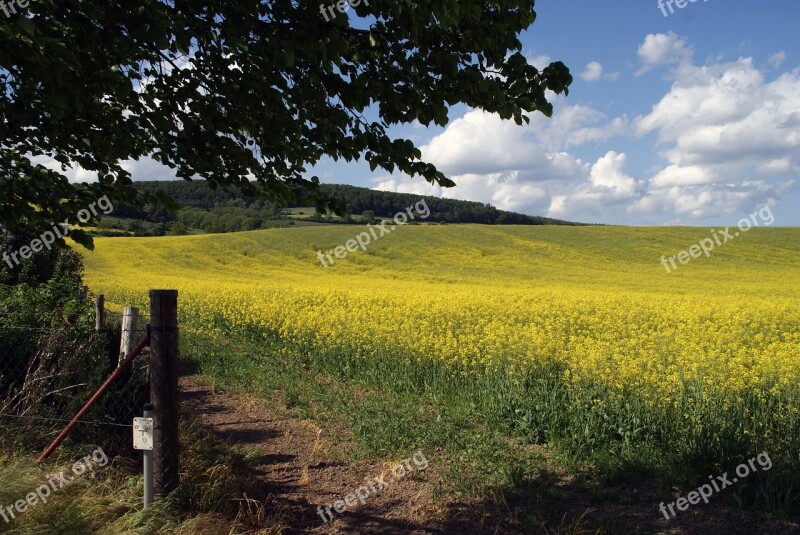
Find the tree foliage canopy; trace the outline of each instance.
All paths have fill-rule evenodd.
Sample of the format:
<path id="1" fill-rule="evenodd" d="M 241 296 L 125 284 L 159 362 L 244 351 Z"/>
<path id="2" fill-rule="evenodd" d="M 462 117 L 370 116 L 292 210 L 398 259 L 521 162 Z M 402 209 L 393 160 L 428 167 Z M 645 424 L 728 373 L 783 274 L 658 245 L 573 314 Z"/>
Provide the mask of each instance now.
<path id="1" fill-rule="evenodd" d="M 133 187 L 123 161 L 147 156 L 174 169 L 180 179 L 203 178 L 215 186 L 236 187 L 246 193 L 288 203 L 312 199 L 319 209 L 342 210 L 342 204 L 318 194 L 318 177 L 307 177 L 307 167 L 328 156 L 349 161 L 365 158 L 373 169 L 398 170 L 447 187 L 454 184 L 434 166 L 421 160 L 421 152 L 408 139 L 394 139 L 386 133 L 391 125 L 415 121 L 443 126 L 448 122 L 448 106 L 461 103 L 524 123 L 528 112 L 553 113 L 544 91 L 567 92 L 573 77 L 560 61 L 539 71 L 521 53 L 519 34 L 535 21 L 534 0 L 452 1 L 368 0 L 327 21 L 318 2 L 279 0 L 136 0 L 36 0 L 0 19 L 0 174 L 0 223 L 13 232 L 32 231 L 45 222 L 63 221 L 104 194 L 113 201 L 141 203 L 156 200 L 156 196 L 141 198 Z M 98 180 L 75 188 L 63 174 L 31 161 L 36 156 L 50 157 L 66 167 L 79 165 Z"/>

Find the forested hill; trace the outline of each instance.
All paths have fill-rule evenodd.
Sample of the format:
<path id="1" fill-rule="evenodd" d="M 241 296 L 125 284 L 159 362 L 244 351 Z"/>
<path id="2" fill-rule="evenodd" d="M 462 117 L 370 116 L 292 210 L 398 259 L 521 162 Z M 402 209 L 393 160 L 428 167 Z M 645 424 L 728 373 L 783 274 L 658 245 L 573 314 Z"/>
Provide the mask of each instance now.
<path id="1" fill-rule="evenodd" d="M 536 225 L 577 225 L 571 222 L 537 216 L 531 216 L 500 210 L 488 204 L 417 195 L 373 190 L 356 186 L 323 184 L 321 188 L 324 195 L 337 197 L 345 203 L 351 215 L 341 218 L 316 214 L 314 208 L 295 206 L 284 207 L 266 200 L 250 198 L 237 191 L 212 190 L 205 181 L 177 181 L 151 181 L 134 183 L 139 190 L 148 192 L 163 191 L 183 208 L 177 212 L 171 212 L 165 208 L 148 206 L 142 209 L 127 205 L 118 205 L 107 222 L 108 226 L 143 234 L 183 233 L 192 231 L 209 232 L 225 232 L 256 229 L 295 224 L 330 223 L 360 223 L 381 218 L 389 218 L 424 199 L 431 211 L 425 222 Z"/>
<path id="2" fill-rule="evenodd" d="M 435 197 L 375 190 L 347 185 L 334 185 L 324 184 L 320 187 L 324 194 L 336 197 L 344 201 L 352 214 L 361 214 L 365 211 L 372 211 L 377 216 L 390 217 L 424 198 L 431 211 L 428 220 L 453 223 L 514 224 L 531 225 L 555 224 L 562 225 L 574 225 L 575 223 L 537 216 L 531 216 L 500 210 L 491 205 L 477 202 L 446 199 Z"/>

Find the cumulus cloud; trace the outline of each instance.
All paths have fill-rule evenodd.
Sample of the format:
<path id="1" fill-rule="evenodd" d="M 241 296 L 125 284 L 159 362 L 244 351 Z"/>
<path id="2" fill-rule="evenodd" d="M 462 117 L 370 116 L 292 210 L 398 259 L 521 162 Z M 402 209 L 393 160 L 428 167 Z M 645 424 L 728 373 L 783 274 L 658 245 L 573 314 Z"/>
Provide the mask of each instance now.
<path id="1" fill-rule="evenodd" d="M 699 219 L 748 211 L 764 205 L 774 206 L 777 199 L 789 192 L 790 184 L 782 183 L 775 186 L 762 181 L 755 181 L 736 184 L 723 184 L 715 186 L 705 186 L 689 188 L 676 186 L 649 191 L 628 208 L 628 212 L 634 213 L 679 215 L 694 219 Z"/>
<path id="2" fill-rule="evenodd" d="M 585 71 L 580 75 L 585 81 L 596 81 L 601 79 L 603 72 L 603 68 L 601 63 L 593 61 L 587 64 Z"/>
<path id="3" fill-rule="evenodd" d="M 755 67 L 752 58 L 741 58 L 736 61 L 702 66 L 685 66 L 676 74 L 671 89 L 652 109 L 650 113 L 636 118 L 633 124 L 638 135 L 655 133 L 667 165 L 652 177 L 645 195 L 629 207 L 629 212 L 677 214 L 695 218 L 714 216 L 752 208 L 754 204 L 771 203 L 788 191 L 800 170 L 800 69 L 788 72 L 771 81 Z"/>
<path id="4" fill-rule="evenodd" d="M 589 62 L 580 76 L 583 80 L 591 82 L 598 81 L 602 79 L 615 80 L 619 77 L 619 73 L 605 73 L 602 64 L 596 61 Z"/>
<path id="5" fill-rule="evenodd" d="M 547 205 L 547 191 L 544 185 L 526 180 L 519 171 L 483 174 L 468 173 L 450 176 L 458 185 L 452 188 L 442 188 L 419 179 L 412 180 L 406 176 L 387 176 L 379 178 L 375 189 L 379 190 L 420 195 L 430 195 L 445 198 L 476 201 L 491 204 L 499 209 L 525 213 L 542 213 Z"/>
<path id="6" fill-rule="evenodd" d="M 548 66 L 551 62 L 551 57 L 546 55 L 538 55 L 530 53 L 531 54 L 526 54 L 526 58 L 529 64 L 532 65 L 538 69 L 541 70 Z"/>
<path id="7" fill-rule="evenodd" d="M 560 184 L 579 183 L 589 176 L 591 166 L 569 152 L 570 147 L 605 140 L 622 131 L 628 122 L 625 118 L 608 119 L 605 114 L 586 106 L 565 104 L 562 99 L 557 105 L 553 117 L 549 119 L 532 113 L 530 125 L 519 126 L 510 121 L 504 121 L 495 115 L 473 109 L 451 123 L 445 130 L 421 147 L 423 159 L 433 163 L 457 183 L 456 187 L 442 190 L 433 188 L 423 181 L 412 181 L 401 177 L 391 176 L 378 178 L 377 189 L 420 194 L 431 194 L 490 203 L 501 209 L 540 214 L 550 206 L 549 193 Z"/>
<path id="8" fill-rule="evenodd" d="M 588 181 L 579 185 L 567 194 L 554 195 L 546 215 L 553 217 L 571 217 L 577 215 L 589 215 L 598 216 L 615 206 L 619 206 L 636 199 L 637 193 L 643 186 L 641 182 L 625 174 L 624 169 L 628 157 L 623 153 L 609 151 L 592 166 Z"/>
<path id="9" fill-rule="evenodd" d="M 635 74 L 638 76 L 657 67 L 664 66 L 685 65 L 691 61 L 693 54 L 692 48 L 686 43 L 685 39 L 672 32 L 665 34 L 651 34 L 647 35 L 644 41 L 639 47 L 637 53 L 641 62 L 641 66 Z"/>
<path id="10" fill-rule="evenodd" d="M 638 48 L 642 71 L 660 66 L 678 66 L 664 73 L 672 85 L 649 112 L 629 120 L 626 116 L 610 118 L 590 106 L 569 104 L 557 97 L 552 120 L 533 113 L 530 125 L 520 127 L 479 111 L 469 111 L 422 147 L 423 157 L 433 162 L 455 180 L 459 186 L 434 193 L 444 196 L 489 202 L 501 208 L 570 219 L 627 222 L 630 218 L 691 223 L 702 218 L 717 217 L 774 203 L 793 187 L 793 179 L 800 174 L 800 68 L 770 79 L 755 66 L 752 58 L 698 65 L 692 64 L 692 50 L 683 37 L 673 34 L 649 34 Z M 660 163 L 638 173 L 627 172 L 628 155 L 608 144 L 622 134 L 633 134 L 643 146 L 653 138 Z M 423 186 L 406 186 L 407 181 L 388 178 L 380 183 L 379 188 L 424 193 Z M 603 148 L 593 163 L 581 160 L 572 152 L 597 145 Z M 600 63 L 584 72 L 589 79 L 604 76 Z"/>
<path id="11" fill-rule="evenodd" d="M 782 65 L 786 58 L 786 54 L 783 50 L 774 54 L 768 58 L 768 63 L 775 69 L 779 68 L 781 64 Z"/>
<path id="12" fill-rule="evenodd" d="M 773 81 L 767 81 L 759 70 L 755 68 L 751 58 L 743 58 L 734 62 L 700 67 L 693 66 L 676 79 L 670 91 L 654 106 L 649 114 L 637 118 L 634 122 L 637 133 L 641 135 L 655 132 L 660 143 L 670 145 L 664 154 L 672 166 L 683 169 L 701 165 L 710 171 L 717 169 L 724 172 L 727 179 L 751 173 L 754 165 L 780 172 L 800 172 L 800 70 L 785 73 Z"/>
<path id="13" fill-rule="evenodd" d="M 532 114 L 530 125 L 520 127 L 511 121 L 504 121 L 495 115 L 476 110 L 469 111 L 462 117 L 451 122 L 446 129 L 421 148 L 423 158 L 434 163 L 445 172 L 456 175 L 472 173 L 485 174 L 496 172 L 527 171 L 536 176 L 536 180 L 577 178 L 585 173 L 584 165 L 568 154 L 565 149 L 592 141 L 603 141 L 624 130 L 628 119 L 618 118 L 608 121 L 606 115 L 587 106 L 577 105 L 567 105 L 562 102 L 557 106 L 552 118 L 547 118 L 538 114 Z"/>
<path id="14" fill-rule="evenodd" d="M 486 173 L 524 168 L 528 169 L 541 165 L 542 154 L 532 155 L 529 144 L 520 128 L 512 121 L 504 121 L 495 115 L 478 111 L 470 111 L 462 117 L 451 122 L 443 133 L 435 137 L 427 144 L 421 147 L 423 158 L 433 162 L 445 172 L 453 174 L 460 174 L 469 172 Z"/>
<path id="15" fill-rule="evenodd" d="M 557 103 L 553 117 L 549 119 L 532 113 L 530 125 L 522 126 L 478 110 L 472 110 L 453 122 L 440 134 L 421 147 L 423 159 L 432 162 L 456 182 L 457 187 L 444 189 L 432 186 L 421 180 L 410 180 L 406 177 L 386 176 L 378 178 L 377 189 L 409 193 L 434 195 L 490 203 L 501 209 L 530 213 L 544 213 L 551 205 L 551 194 L 590 178 L 595 181 L 591 196 L 602 192 L 604 197 L 613 198 L 631 190 L 630 177 L 610 172 L 601 164 L 595 169 L 569 152 L 569 147 L 605 140 L 622 131 L 628 125 L 625 118 L 608 119 L 605 114 L 584 105 L 568 105 L 561 100 Z"/>
<path id="16" fill-rule="evenodd" d="M 387 175 L 373 178 L 372 181 L 378 184 L 372 189 L 402 193 L 406 193 L 418 195 L 441 197 L 447 197 L 447 192 L 451 190 L 450 188 L 443 188 L 437 185 L 433 185 L 420 178 L 412 179 L 407 175 L 398 173 L 399 176 Z"/>
<path id="17" fill-rule="evenodd" d="M 177 178 L 174 170 L 156 161 L 149 157 L 144 157 L 137 160 L 127 160 L 121 165 L 124 169 L 131 173 L 132 179 L 138 181 L 169 180 L 176 180 Z"/>
<path id="18" fill-rule="evenodd" d="M 143 157 L 137 160 L 126 160 L 120 163 L 121 167 L 130 173 L 133 181 L 158 180 L 176 180 L 176 176 L 175 171 L 149 157 Z M 97 173 L 82 168 L 76 165 L 65 169 L 61 164 L 51 157 L 45 156 L 37 156 L 30 159 L 35 164 L 40 164 L 47 168 L 63 173 L 69 181 L 74 183 L 93 182 L 97 182 Z"/>
<path id="19" fill-rule="evenodd" d="M 541 143 L 546 144 L 553 150 L 579 146 L 589 142 L 598 142 L 603 141 L 623 132 L 628 126 L 628 119 L 624 116 L 615 118 L 609 121 L 605 114 L 593 108 L 582 105 L 574 105 L 570 106 L 558 106 L 552 119 L 539 115 L 531 116 L 531 126 L 537 131 Z"/>

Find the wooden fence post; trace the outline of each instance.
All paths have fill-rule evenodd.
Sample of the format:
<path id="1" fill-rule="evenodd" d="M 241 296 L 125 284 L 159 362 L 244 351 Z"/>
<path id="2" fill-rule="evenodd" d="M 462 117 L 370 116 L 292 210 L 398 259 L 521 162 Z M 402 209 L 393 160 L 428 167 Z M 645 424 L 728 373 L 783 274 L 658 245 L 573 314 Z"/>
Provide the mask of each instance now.
<path id="1" fill-rule="evenodd" d="M 105 322 L 104 297 L 103 293 L 96 296 L 95 304 L 96 318 L 96 331 L 100 331 L 104 328 Z"/>
<path id="2" fill-rule="evenodd" d="M 156 496 L 165 496 L 175 489 L 179 483 L 178 410 L 178 361 L 177 290 L 150 290 L 150 337 L 151 401 L 154 413 L 154 491 Z"/>
<path id="3" fill-rule="evenodd" d="M 125 305 L 123 312 L 121 332 L 120 353 L 119 360 L 120 364 L 136 345 L 138 341 L 137 333 L 139 317 L 139 308 Z"/>

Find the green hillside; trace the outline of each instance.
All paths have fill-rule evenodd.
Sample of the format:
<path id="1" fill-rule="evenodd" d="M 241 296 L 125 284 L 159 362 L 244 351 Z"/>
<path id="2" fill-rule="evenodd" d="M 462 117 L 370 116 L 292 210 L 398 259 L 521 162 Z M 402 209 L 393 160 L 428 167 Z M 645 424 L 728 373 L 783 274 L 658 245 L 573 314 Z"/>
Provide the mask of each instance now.
<path id="1" fill-rule="evenodd" d="M 330 214 L 317 214 L 315 208 L 302 205 L 285 206 L 263 199 L 248 197 L 237 191 L 226 191 L 210 188 L 205 181 L 152 181 L 134 183 L 139 192 L 153 193 L 162 191 L 182 208 L 173 212 L 165 206 L 147 206 L 140 208 L 124 204 L 116 206 L 110 217 L 103 219 L 107 227 L 131 232 L 137 235 L 175 235 L 204 232 L 215 233 L 243 231 L 295 225 L 339 224 L 356 224 L 390 218 L 423 200 L 430 211 L 423 221 L 430 223 L 476 223 L 496 225 L 576 225 L 571 222 L 537 216 L 532 216 L 500 210 L 488 204 L 374 190 L 354 186 L 324 184 L 320 186 L 323 195 L 337 198 L 345 204 L 350 213 L 341 217 Z"/>

